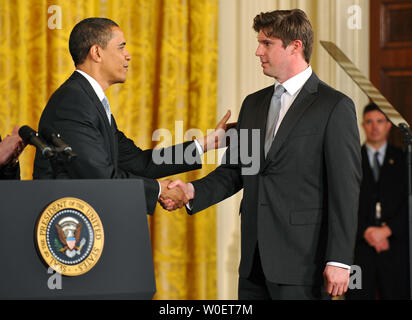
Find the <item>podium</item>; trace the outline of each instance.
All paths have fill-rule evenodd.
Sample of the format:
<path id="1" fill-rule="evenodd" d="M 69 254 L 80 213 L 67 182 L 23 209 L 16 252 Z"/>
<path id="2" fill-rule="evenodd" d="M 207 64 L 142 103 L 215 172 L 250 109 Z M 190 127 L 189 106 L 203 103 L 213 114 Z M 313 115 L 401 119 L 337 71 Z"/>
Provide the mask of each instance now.
<path id="1" fill-rule="evenodd" d="M 151 299 L 156 291 L 150 238 L 146 213 L 146 205 L 143 182 L 139 180 L 38 180 L 34 181 L 0 181 L 0 299 Z M 36 237 L 36 232 L 40 216 L 51 203 L 61 198 L 74 198 L 79 199 L 90 205 L 99 216 L 104 231 L 104 243 L 99 259 L 91 269 L 83 274 L 75 276 L 60 275 L 50 268 L 41 254 Z M 60 286 L 50 286 L 55 276 L 60 276 Z"/>

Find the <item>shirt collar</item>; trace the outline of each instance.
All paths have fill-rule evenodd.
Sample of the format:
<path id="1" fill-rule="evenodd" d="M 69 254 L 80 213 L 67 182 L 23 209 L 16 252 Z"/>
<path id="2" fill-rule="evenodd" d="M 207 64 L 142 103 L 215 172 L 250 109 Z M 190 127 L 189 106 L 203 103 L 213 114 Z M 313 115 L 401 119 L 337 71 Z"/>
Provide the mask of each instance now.
<path id="1" fill-rule="evenodd" d="M 371 144 L 365 143 L 365 145 L 369 153 L 374 154 L 377 152 L 382 156 L 386 154 L 387 144 L 387 142 L 386 142 L 377 150 L 370 145 Z"/>
<path id="2" fill-rule="evenodd" d="M 283 83 L 282 84 L 285 89 L 289 94 L 293 96 L 294 95 L 301 89 L 310 77 L 312 74 L 312 69 L 310 65 L 306 69 Z M 275 85 L 275 87 L 280 84 L 276 80 Z"/>
<path id="3" fill-rule="evenodd" d="M 99 83 L 92 77 L 83 71 L 78 69 L 75 70 L 78 72 L 86 78 L 94 90 L 100 101 L 101 101 L 104 99 L 105 95 L 103 90 Z"/>

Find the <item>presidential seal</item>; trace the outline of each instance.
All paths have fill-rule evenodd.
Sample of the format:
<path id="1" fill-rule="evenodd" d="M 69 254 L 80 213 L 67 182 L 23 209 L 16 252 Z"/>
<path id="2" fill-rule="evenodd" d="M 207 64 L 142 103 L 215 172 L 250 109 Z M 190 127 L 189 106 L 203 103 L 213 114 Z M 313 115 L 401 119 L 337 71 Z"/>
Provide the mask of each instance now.
<path id="1" fill-rule="evenodd" d="M 51 203 L 42 213 L 39 218 L 36 228 L 36 241 L 39 252 L 46 264 L 61 274 L 68 276 L 77 276 L 85 273 L 92 269 L 99 260 L 102 253 L 104 242 L 104 233 L 101 221 L 95 210 L 87 203 L 79 199 L 73 198 L 62 198 Z"/>

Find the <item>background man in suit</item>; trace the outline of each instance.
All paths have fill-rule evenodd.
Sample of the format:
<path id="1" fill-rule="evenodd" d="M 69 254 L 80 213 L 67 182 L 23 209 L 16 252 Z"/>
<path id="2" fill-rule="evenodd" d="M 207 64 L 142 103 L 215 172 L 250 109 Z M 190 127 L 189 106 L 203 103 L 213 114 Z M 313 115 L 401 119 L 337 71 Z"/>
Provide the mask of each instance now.
<path id="1" fill-rule="evenodd" d="M 388 135 L 392 124 L 376 105 L 372 103 L 365 107 L 363 115 L 363 126 L 366 136 L 366 143 L 362 147 L 362 163 L 363 175 L 360 192 L 357 240 L 355 250 L 355 264 L 361 266 L 362 276 L 362 289 L 350 290 L 345 297 L 352 300 L 359 299 L 409 299 L 409 267 L 407 197 L 407 172 L 405 156 L 402 150 L 387 143 Z"/>
<path id="2" fill-rule="evenodd" d="M 240 210 L 242 215 L 241 234 L 241 260 L 239 270 L 239 299 L 322 299 L 323 272 L 327 293 L 333 296 L 341 295 L 347 290 L 355 243 L 359 187 L 361 175 L 360 146 L 355 109 L 352 100 L 320 81 L 309 66 L 313 42 L 313 30 L 305 13 L 300 9 L 262 13 L 254 18 L 254 29 L 258 34 L 258 46 L 256 54 L 261 61 L 264 74 L 275 79 L 276 84 L 247 96 L 243 103 L 239 116 L 237 129 L 260 129 L 260 171 L 253 175 L 242 175 L 242 169 L 246 166 L 239 161 L 222 165 L 203 179 L 186 184 L 178 180 L 168 186 L 172 188 L 179 185 L 191 200 L 191 213 L 196 213 L 234 194 L 243 188 L 243 197 Z M 226 159 L 231 159 L 246 145 L 250 144 L 251 139 L 232 144 L 226 152 Z M 164 205 L 173 210 L 173 201 L 166 201 Z"/>
<path id="3" fill-rule="evenodd" d="M 181 190 L 167 190 L 168 180 L 158 181 L 154 179 L 200 168 L 200 153 L 207 150 L 207 146 L 216 146 L 216 144 L 207 143 L 210 139 L 214 141 L 219 135 L 223 136 L 225 130 L 217 130 L 206 138 L 195 142 L 184 143 L 181 149 L 184 153 L 188 148 L 193 154 L 194 164 L 188 164 L 185 158 L 182 164 L 175 164 L 174 158 L 169 159 L 168 163 L 156 164 L 152 157 L 154 153 L 175 156 L 176 146 L 171 147 L 167 150 L 141 150 L 117 128 L 115 120 L 111 113 L 109 102 L 104 93 L 111 85 L 125 82 L 128 68 L 131 57 L 125 46 L 126 42 L 123 33 L 117 24 L 111 20 L 103 18 L 88 18 L 78 23 L 72 30 L 69 41 L 69 47 L 76 69 L 69 79 L 54 92 L 44 110 L 39 123 L 39 133 L 46 131 L 60 133 L 65 140 L 79 156 L 69 164 L 53 170 L 48 160 L 44 159 L 38 151 L 36 154 L 33 175 L 35 179 L 67 178 L 84 179 L 113 179 L 136 178 L 143 179 L 144 183 L 148 214 L 153 212 L 158 198 L 173 198 L 181 206 L 188 201 Z M 230 111 L 219 124 L 217 128 L 225 128 L 225 123 L 230 116 Z"/>
<path id="4" fill-rule="evenodd" d="M 15 126 L 13 131 L 11 135 L 7 135 L 3 141 L 0 136 L 0 179 L 20 179 L 20 172 L 18 162 L 18 158 L 21 153 L 24 149 L 25 145 L 18 133 L 19 126 Z"/>

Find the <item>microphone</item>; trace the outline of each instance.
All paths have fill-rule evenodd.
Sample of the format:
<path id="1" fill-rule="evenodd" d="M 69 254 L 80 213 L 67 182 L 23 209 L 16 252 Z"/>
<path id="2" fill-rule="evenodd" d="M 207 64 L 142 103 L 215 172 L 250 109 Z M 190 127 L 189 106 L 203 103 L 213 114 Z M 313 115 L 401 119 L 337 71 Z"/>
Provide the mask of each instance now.
<path id="1" fill-rule="evenodd" d="M 66 143 L 62 140 L 60 134 L 57 133 L 57 134 L 53 132 L 50 128 L 46 127 L 41 130 L 41 134 L 48 142 L 52 144 L 57 148 L 56 152 L 62 152 L 67 156 L 67 160 L 70 161 L 74 158 L 77 157 L 77 154 L 73 152 L 71 147 Z"/>
<path id="2" fill-rule="evenodd" d="M 26 144 L 29 144 L 34 146 L 39 149 L 39 150 L 44 157 L 48 159 L 53 157 L 55 154 L 51 147 L 48 146 L 38 134 L 35 130 L 28 126 L 22 126 L 19 130 L 19 135 L 23 140 Z"/>

